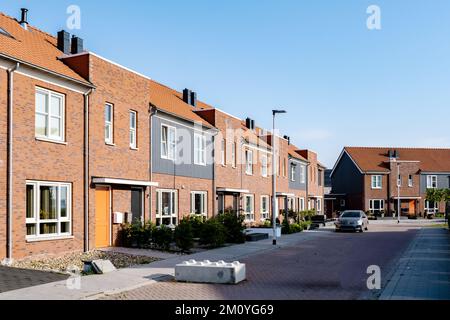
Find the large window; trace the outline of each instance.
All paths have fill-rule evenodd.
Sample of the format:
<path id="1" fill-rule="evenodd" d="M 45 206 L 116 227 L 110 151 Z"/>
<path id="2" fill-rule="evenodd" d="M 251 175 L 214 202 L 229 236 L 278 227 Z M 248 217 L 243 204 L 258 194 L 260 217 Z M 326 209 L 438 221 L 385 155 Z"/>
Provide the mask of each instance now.
<path id="1" fill-rule="evenodd" d="M 35 111 L 35 137 L 59 141 L 64 141 L 64 130 L 65 123 L 64 119 L 65 107 L 65 96 L 46 89 L 37 88 L 35 96 L 36 100 Z"/>
<path id="2" fill-rule="evenodd" d="M 371 178 L 371 185 L 372 189 L 381 189 L 382 187 L 382 176 L 380 175 L 372 175 Z"/>
<path id="3" fill-rule="evenodd" d="M 135 149 L 136 147 L 137 149 L 137 112 L 135 111 L 130 111 L 129 115 L 130 117 L 130 147 Z"/>
<path id="4" fill-rule="evenodd" d="M 157 225 L 177 225 L 178 204 L 177 195 L 177 190 L 156 190 L 156 221 Z"/>
<path id="5" fill-rule="evenodd" d="M 194 135 L 194 164 L 199 165 L 206 165 L 206 137 L 203 135 L 196 133 Z"/>
<path id="6" fill-rule="evenodd" d="M 288 200 L 288 210 L 290 210 L 294 211 L 295 209 L 295 198 L 291 197 L 289 197 Z"/>
<path id="7" fill-rule="evenodd" d="M 254 221 L 254 196 L 252 195 L 245 195 L 244 197 L 245 211 L 244 209 L 245 216 L 245 220 L 248 221 Z"/>
<path id="8" fill-rule="evenodd" d="M 113 129 L 114 113 L 113 109 L 114 109 L 112 104 L 105 104 L 105 143 L 109 144 L 113 144 Z"/>
<path id="9" fill-rule="evenodd" d="M 299 211 L 305 211 L 305 199 L 303 198 L 299 198 Z"/>
<path id="10" fill-rule="evenodd" d="M 261 197 L 261 220 L 265 220 L 269 218 L 269 210 L 270 204 L 269 206 L 270 197 L 266 195 L 262 196 Z"/>
<path id="11" fill-rule="evenodd" d="M 267 177 L 268 175 L 268 160 L 267 155 L 262 155 L 261 158 L 261 174 L 263 177 Z"/>
<path id="12" fill-rule="evenodd" d="M 246 150 L 246 174 L 251 175 L 253 174 L 253 152 L 250 150 Z"/>
<path id="13" fill-rule="evenodd" d="M 293 183 L 296 179 L 296 166 L 295 164 L 291 164 L 291 181 L 293 181 Z"/>
<path id="14" fill-rule="evenodd" d="M 221 141 L 221 165 L 224 166 L 226 165 L 226 141 L 227 140 L 223 139 Z"/>
<path id="15" fill-rule="evenodd" d="M 206 216 L 207 216 L 207 192 L 203 192 L 193 191 L 195 192 L 191 192 L 191 214 Z"/>
<path id="16" fill-rule="evenodd" d="M 428 175 L 427 178 L 427 188 L 430 189 L 436 189 L 437 187 L 437 176 L 435 175 Z"/>
<path id="17" fill-rule="evenodd" d="M 321 213 L 322 209 L 322 199 L 317 199 L 317 205 L 316 209 L 317 213 Z"/>
<path id="18" fill-rule="evenodd" d="M 380 213 L 383 211 L 384 211 L 385 205 L 385 203 L 383 199 L 372 199 L 370 200 L 369 201 L 369 209 L 371 213 L 379 214 Z"/>
<path id="19" fill-rule="evenodd" d="M 425 204 L 425 209 L 426 213 L 437 213 L 438 211 L 438 203 L 431 201 L 427 201 L 426 199 Z"/>
<path id="20" fill-rule="evenodd" d="M 26 222 L 27 238 L 41 238 L 57 236 L 66 236 L 71 235 L 71 184 L 64 183 L 60 183 L 32 181 L 28 181 L 26 185 Z"/>
<path id="21" fill-rule="evenodd" d="M 300 168 L 300 181 L 303 185 L 306 181 L 306 167 L 305 165 L 301 165 Z"/>
<path id="22" fill-rule="evenodd" d="M 236 150 L 237 146 L 236 142 L 233 142 L 232 147 L 232 151 L 231 149 L 232 155 L 231 153 L 232 161 L 232 167 L 235 168 L 236 168 L 237 164 L 236 161 L 237 163 L 236 158 L 237 160 L 236 154 Z"/>
<path id="23" fill-rule="evenodd" d="M 161 125 L 161 158 L 167 159 L 170 160 L 175 160 L 176 148 L 176 128 L 165 125 Z"/>

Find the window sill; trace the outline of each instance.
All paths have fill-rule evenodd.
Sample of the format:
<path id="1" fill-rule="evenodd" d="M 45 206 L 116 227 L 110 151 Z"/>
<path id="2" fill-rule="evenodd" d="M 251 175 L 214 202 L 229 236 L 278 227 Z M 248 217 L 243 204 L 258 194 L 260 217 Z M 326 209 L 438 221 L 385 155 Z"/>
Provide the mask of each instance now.
<path id="1" fill-rule="evenodd" d="M 41 137 L 35 137 L 35 140 L 38 141 L 51 143 L 63 145 L 67 145 L 68 144 L 67 142 L 55 140 L 47 138 Z"/>
<path id="2" fill-rule="evenodd" d="M 111 146 L 115 147 L 116 145 L 117 144 L 105 142 L 105 145 L 110 146 Z"/>
<path id="3" fill-rule="evenodd" d="M 74 238 L 74 236 L 52 236 L 50 237 L 32 237 L 26 238 L 26 242 L 29 243 L 39 242 L 48 241 L 67 240 L 75 239 Z"/>
<path id="4" fill-rule="evenodd" d="M 134 147 L 130 147 L 130 150 L 137 151 L 139 151 L 139 148 Z"/>

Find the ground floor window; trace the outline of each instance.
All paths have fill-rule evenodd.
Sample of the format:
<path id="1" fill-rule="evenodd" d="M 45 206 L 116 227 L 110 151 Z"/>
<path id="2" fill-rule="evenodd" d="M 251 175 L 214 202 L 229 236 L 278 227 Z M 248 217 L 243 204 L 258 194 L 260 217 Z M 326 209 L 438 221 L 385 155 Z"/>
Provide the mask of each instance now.
<path id="1" fill-rule="evenodd" d="M 207 192 L 199 191 L 193 191 L 195 192 L 191 192 L 191 214 L 205 216 L 207 216 Z"/>
<path id="2" fill-rule="evenodd" d="M 26 184 L 26 224 L 27 238 L 33 238 L 59 236 L 67 236 L 72 234 L 71 217 L 71 184 L 67 183 L 46 182 L 34 181 L 28 181 Z"/>
<path id="3" fill-rule="evenodd" d="M 369 209 L 371 213 L 378 214 L 382 213 L 383 210 L 384 212 L 385 204 L 383 199 L 371 199 L 369 202 Z"/>
<path id="4" fill-rule="evenodd" d="M 254 221 L 254 196 L 252 195 L 246 195 L 244 196 L 244 200 L 245 208 L 244 206 L 245 220 L 248 221 Z"/>
<path id="5" fill-rule="evenodd" d="M 295 199 L 293 198 L 288 198 L 288 210 L 290 210 L 294 211 L 295 209 Z"/>
<path id="6" fill-rule="evenodd" d="M 269 219 L 269 205 L 270 197 L 265 195 L 266 196 L 261 196 L 261 220 L 264 220 Z"/>
<path id="7" fill-rule="evenodd" d="M 178 195 L 177 190 L 156 190 L 156 225 L 177 225 L 178 205 Z"/>
<path id="8" fill-rule="evenodd" d="M 425 203 L 425 209 L 426 213 L 431 213 L 433 214 L 438 212 L 438 204 L 437 202 L 429 201 L 426 200 Z"/>
<path id="9" fill-rule="evenodd" d="M 299 198 L 299 210 L 301 211 L 305 211 L 305 198 Z"/>
<path id="10" fill-rule="evenodd" d="M 322 209 L 322 199 L 317 199 L 317 206 L 316 210 L 317 208 L 317 213 L 321 213 Z"/>

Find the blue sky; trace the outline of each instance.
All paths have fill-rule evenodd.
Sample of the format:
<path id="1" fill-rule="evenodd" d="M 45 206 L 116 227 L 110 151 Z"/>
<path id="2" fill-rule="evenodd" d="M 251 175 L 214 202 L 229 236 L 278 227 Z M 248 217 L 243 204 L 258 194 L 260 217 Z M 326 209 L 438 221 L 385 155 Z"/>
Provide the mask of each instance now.
<path id="1" fill-rule="evenodd" d="M 237 116 L 254 118 L 259 126 L 271 128 L 271 109 L 284 107 L 289 113 L 279 117 L 278 122 L 282 133 L 290 136 L 296 145 L 318 151 L 321 162 L 332 167 L 343 146 L 403 146 L 450 147 L 450 0 L 421 1 L 407 0 L 355 0 L 337 1 L 329 0 L 291 1 L 245 0 L 209 1 L 205 0 L 179 1 L 170 0 L 128 1 L 41 0 L 37 1 L 3 0 L 1 11 L 17 17 L 22 6 L 29 8 L 29 23 L 53 34 L 66 26 L 66 8 L 74 3 L 81 8 L 81 29 L 73 32 L 84 38 L 87 49 L 147 75 L 156 80 L 179 90 L 187 87 L 197 91 L 200 99 Z M 367 7 L 374 4 L 381 8 L 381 30 L 367 30 Z"/>

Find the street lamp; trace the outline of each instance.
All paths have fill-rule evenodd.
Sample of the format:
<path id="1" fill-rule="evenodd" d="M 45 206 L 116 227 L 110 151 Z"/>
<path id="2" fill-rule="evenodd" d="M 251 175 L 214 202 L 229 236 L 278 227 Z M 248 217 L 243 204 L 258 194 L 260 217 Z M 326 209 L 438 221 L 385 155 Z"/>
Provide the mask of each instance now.
<path id="1" fill-rule="evenodd" d="M 400 163 L 397 163 L 397 200 L 397 215 L 398 225 L 400 222 L 401 209 L 400 190 L 400 185 L 401 181 L 400 176 Z"/>
<path id="2" fill-rule="evenodd" d="M 277 237 L 276 233 L 277 229 L 276 220 L 276 215 L 278 211 L 277 207 L 276 186 L 276 177 L 275 172 L 277 167 L 276 164 L 276 150 L 275 145 L 276 147 L 275 130 L 275 118 L 277 114 L 287 113 L 286 112 L 285 110 L 272 110 L 273 118 L 272 144 L 272 195 L 273 193 L 272 202 L 272 214 L 273 236 L 273 245 L 276 245 L 277 241 Z"/>

